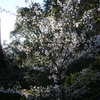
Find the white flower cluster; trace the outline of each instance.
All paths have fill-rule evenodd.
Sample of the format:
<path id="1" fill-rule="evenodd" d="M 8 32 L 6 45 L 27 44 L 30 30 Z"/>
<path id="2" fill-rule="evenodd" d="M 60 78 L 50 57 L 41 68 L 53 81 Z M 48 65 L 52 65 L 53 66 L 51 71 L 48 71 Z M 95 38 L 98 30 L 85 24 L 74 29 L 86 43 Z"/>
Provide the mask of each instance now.
<path id="1" fill-rule="evenodd" d="M 100 82 L 100 72 L 91 70 L 92 69 L 86 69 L 88 68 L 84 69 L 80 72 L 80 75 L 79 75 L 74 83 L 75 84 L 73 84 L 66 89 L 66 97 L 71 96 L 74 98 L 81 98 L 83 94 L 87 93 L 88 91 L 88 86 L 90 82 L 96 82 L 98 79 Z"/>
<path id="2" fill-rule="evenodd" d="M 51 84 L 50 86 L 48 86 L 45 88 L 41 86 L 39 87 L 34 86 L 34 87 L 30 89 L 32 90 L 27 91 L 29 90 L 23 89 L 22 88 L 21 92 L 27 99 L 28 100 L 36 99 L 35 100 L 38 98 L 48 98 L 52 96 L 54 96 L 52 93 L 56 94 L 54 95 L 56 96 L 55 97 L 59 98 L 57 100 L 59 99 L 60 100 L 61 93 L 61 89 L 57 86 L 59 85 L 52 86 Z"/>
<path id="3" fill-rule="evenodd" d="M 19 89 L 15 87 L 6 89 L 2 86 L 0 88 L 0 92 L 4 93 L 8 93 L 15 94 L 23 95 Z"/>

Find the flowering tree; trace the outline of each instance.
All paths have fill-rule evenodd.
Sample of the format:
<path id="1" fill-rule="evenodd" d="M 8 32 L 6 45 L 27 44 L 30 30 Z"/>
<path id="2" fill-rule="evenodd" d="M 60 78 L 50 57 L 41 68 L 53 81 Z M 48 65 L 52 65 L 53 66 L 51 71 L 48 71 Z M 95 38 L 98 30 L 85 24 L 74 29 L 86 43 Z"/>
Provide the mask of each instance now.
<path id="1" fill-rule="evenodd" d="M 97 16 L 97 15 L 99 11 L 99 5 L 98 7 L 99 2 L 86 0 L 88 1 L 87 6 L 84 10 L 84 5 L 81 5 L 85 3 L 83 0 L 68 0 L 70 1 L 62 0 L 64 1 L 58 0 L 46 0 L 44 1 L 44 5 L 43 9 L 39 4 L 35 3 L 33 3 L 28 7 L 23 8 L 19 8 L 17 12 L 15 27 L 14 29 L 11 33 L 12 41 L 8 48 L 5 49 L 6 52 L 8 49 L 8 55 L 14 55 L 10 58 L 7 56 L 10 62 L 9 63 L 10 66 L 16 66 L 15 68 L 21 69 L 22 77 L 23 81 L 29 85 L 23 85 L 23 83 L 19 78 L 18 81 L 14 84 L 21 86 L 21 92 L 31 99 L 33 98 L 47 100 L 58 100 L 62 100 L 80 98 L 82 90 L 85 86 L 82 84 L 87 84 L 88 87 L 88 81 L 89 83 L 91 79 L 95 77 L 99 77 L 100 76 L 96 74 L 96 71 L 92 76 L 92 72 L 88 73 L 89 69 L 84 69 L 84 70 L 80 69 L 83 72 L 75 73 L 74 81 L 71 83 L 72 82 L 67 83 L 66 80 L 69 79 L 68 82 L 72 77 L 70 76 L 69 75 L 67 79 L 68 72 L 71 68 L 71 74 L 73 69 L 77 67 L 73 65 L 81 59 L 83 58 L 86 59 L 99 59 L 99 54 L 100 50 L 99 48 L 100 44 L 99 27 L 100 25 L 97 25 L 100 19 Z M 85 70 L 87 74 L 83 75 Z M 84 83 L 79 82 L 84 80 Z M 84 66 L 84 68 L 88 67 L 90 66 Z M 88 77 L 86 80 L 85 75 Z M 80 84 L 77 86 L 75 85 Z M 86 92 L 82 93 L 85 94 Z M 77 70 L 74 71 L 77 72 Z M 78 87 L 78 89 L 75 88 Z M 19 74 L 19 69 L 18 71 Z"/>

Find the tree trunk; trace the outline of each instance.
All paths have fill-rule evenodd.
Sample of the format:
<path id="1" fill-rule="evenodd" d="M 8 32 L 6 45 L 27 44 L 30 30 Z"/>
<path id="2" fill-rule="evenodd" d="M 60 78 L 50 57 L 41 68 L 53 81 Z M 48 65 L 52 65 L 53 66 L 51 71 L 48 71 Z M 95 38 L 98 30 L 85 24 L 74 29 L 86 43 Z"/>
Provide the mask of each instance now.
<path id="1" fill-rule="evenodd" d="M 65 92 L 63 88 L 62 90 L 62 100 L 66 100 L 65 96 Z"/>
<path id="2" fill-rule="evenodd" d="M 7 66 L 4 60 L 4 57 L 1 44 L 0 45 L 0 68 L 7 68 Z"/>

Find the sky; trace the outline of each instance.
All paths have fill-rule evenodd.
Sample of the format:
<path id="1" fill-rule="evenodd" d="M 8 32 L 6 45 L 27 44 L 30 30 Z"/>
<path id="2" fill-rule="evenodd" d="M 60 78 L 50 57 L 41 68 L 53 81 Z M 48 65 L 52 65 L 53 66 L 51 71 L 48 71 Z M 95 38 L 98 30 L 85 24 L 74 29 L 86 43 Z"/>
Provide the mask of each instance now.
<path id="1" fill-rule="evenodd" d="M 5 9 L 7 12 L 9 10 L 11 12 L 15 14 L 16 14 L 17 8 L 18 7 L 24 7 L 29 6 L 29 3 L 26 3 L 25 0 L 0 0 L 0 12 L 1 26 L 1 37 L 2 43 L 3 45 L 3 41 L 7 40 L 9 43 L 10 39 L 10 31 L 12 31 L 13 30 L 16 17 L 17 16 L 7 13 L 4 11 L 1 12 L 1 9 Z M 43 0 L 29 0 L 27 1 L 39 2 L 41 5 L 43 2 Z"/>

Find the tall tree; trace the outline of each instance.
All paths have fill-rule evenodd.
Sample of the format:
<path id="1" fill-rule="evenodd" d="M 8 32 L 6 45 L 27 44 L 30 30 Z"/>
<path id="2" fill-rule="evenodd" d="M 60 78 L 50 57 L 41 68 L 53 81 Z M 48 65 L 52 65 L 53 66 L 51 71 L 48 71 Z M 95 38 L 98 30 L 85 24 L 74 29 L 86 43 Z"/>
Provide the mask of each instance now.
<path id="1" fill-rule="evenodd" d="M 7 66 L 5 60 L 4 62 L 4 57 L 2 48 L 1 41 L 1 18 L 0 20 L 0 68 L 6 68 Z"/>

